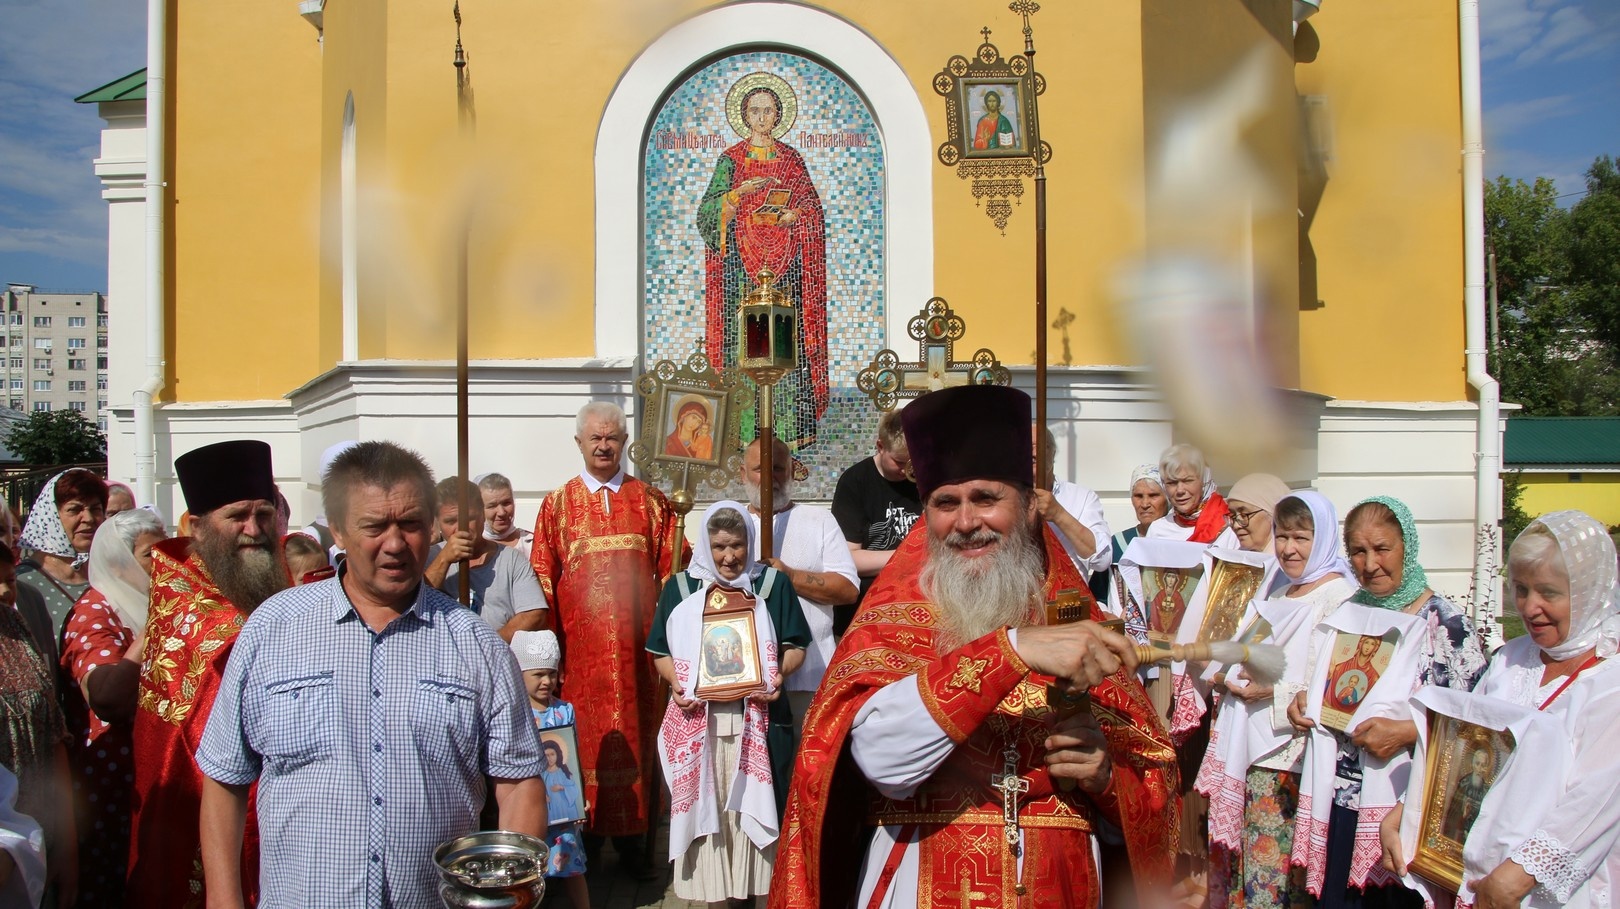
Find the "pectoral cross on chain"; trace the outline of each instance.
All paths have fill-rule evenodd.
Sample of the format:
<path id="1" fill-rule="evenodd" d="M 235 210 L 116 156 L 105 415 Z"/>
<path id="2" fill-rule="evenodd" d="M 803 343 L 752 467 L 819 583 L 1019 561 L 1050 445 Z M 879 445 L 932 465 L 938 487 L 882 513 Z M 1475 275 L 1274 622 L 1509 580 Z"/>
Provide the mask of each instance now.
<path id="1" fill-rule="evenodd" d="M 1018 797 L 1029 790 L 1029 782 L 1021 777 L 1018 772 L 1018 762 L 1019 754 L 1016 749 L 1009 748 L 1003 752 L 1004 773 L 991 775 L 992 788 L 1001 791 L 1005 836 L 1010 850 L 1016 858 L 1021 852 L 1021 834 L 1018 815 Z"/>

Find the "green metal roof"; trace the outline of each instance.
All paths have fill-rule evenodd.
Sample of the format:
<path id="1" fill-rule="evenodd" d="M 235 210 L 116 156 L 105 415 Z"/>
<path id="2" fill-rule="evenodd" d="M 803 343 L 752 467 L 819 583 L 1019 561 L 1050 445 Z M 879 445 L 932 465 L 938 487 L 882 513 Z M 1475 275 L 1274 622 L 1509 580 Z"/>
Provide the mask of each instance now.
<path id="1" fill-rule="evenodd" d="M 1556 465 L 1561 466 L 1620 466 L 1620 417 L 1540 417 L 1526 416 L 1510 418 L 1507 422 L 1504 444 L 1504 464 L 1508 466 Z"/>
<path id="2" fill-rule="evenodd" d="M 75 98 L 75 103 L 91 103 L 127 100 L 146 100 L 146 67 L 135 72 L 93 90 Z"/>

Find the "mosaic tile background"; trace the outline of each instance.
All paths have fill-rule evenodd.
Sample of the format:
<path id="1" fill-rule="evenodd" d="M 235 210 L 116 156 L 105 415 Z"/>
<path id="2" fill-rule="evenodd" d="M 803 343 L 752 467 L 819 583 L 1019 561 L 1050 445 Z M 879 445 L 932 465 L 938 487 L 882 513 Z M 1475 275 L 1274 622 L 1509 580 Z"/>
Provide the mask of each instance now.
<path id="1" fill-rule="evenodd" d="M 795 485 L 800 498 L 831 498 L 839 472 L 870 454 L 877 414 L 867 397 L 855 389 L 855 377 L 885 345 L 884 154 L 873 116 L 854 89 L 837 74 L 809 58 L 776 51 L 734 54 L 703 67 L 674 89 L 658 113 L 646 138 L 643 195 L 644 239 L 643 354 L 646 368 L 662 359 L 684 360 L 706 334 L 705 245 L 698 228 L 698 209 L 723 150 L 743 140 L 732 128 L 725 110 L 728 91 L 743 75 L 763 71 L 782 77 L 796 94 L 797 114 L 789 130 L 779 140 L 801 153 L 824 210 L 825 235 L 829 401 L 820 421 L 792 406 L 793 389 L 809 386 L 808 375 L 790 375 L 778 386 L 777 431 L 782 438 L 814 440 L 794 452 L 810 474 Z M 726 364 L 735 362 L 734 341 L 726 346 Z M 744 438 L 751 438 L 753 421 L 749 413 Z M 707 499 L 716 494 L 705 487 L 698 496 Z"/>

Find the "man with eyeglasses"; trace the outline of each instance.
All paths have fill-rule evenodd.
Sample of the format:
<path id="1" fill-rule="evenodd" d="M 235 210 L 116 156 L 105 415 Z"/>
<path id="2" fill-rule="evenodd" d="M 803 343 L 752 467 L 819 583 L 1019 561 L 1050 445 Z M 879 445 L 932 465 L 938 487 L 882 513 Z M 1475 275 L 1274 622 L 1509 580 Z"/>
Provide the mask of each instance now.
<path id="1" fill-rule="evenodd" d="M 922 508 L 917 488 L 910 474 L 910 459 L 900 419 L 900 409 L 884 413 L 878 424 L 875 455 L 848 468 L 839 478 L 831 504 L 831 510 L 848 544 L 860 581 L 860 594 L 863 598 L 874 578 L 885 567 L 920 515 Z M 855 615 L 860 598 L 853 605 L 834 607 L 834 634 L 840 637 Z"/>

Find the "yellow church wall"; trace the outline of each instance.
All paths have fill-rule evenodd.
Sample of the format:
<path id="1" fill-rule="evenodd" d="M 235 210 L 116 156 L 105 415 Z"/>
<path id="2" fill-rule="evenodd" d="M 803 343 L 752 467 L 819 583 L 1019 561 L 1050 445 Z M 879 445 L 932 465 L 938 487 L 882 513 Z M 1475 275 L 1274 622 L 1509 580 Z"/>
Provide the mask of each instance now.
<path id="1" fill-rule="evenodd" d="M 452 354 L 453 236 L 471 200 L 472 356 L 482 358 L 590 356 L 594 350 L 596 127 L 620 77 L 642 51 L 674 22 L 718 5 L 631 0 L 590 8 L 513 2 L 468 5 L 464 27 L 477 139 L 472 151 L 457 140 L 452 22 L 443 6 L 428 0 L 356 0 L 327 6 L 325 52 L 299 17 L 261 5 L 188 3 L 178 15 L 175 330 L 171 360 L 185 365 L 176 392 L 184 400 L 275 398 L 335 363 L 340 351 L 339 163 L 344 98 L 355 93 L 361 180 L 360 357 L 448 359 Z M 1253 237 L 1257 289 L 1269 300 L 1258 328 L 1288 376 L 1297 326 L 1303 388 L 1344 397 L 1393 400 L 1454 399 L 1462 394 L 1460 364 L 1430 354 L 1461 347 L 1454 12 L 1378 1 L 1319 13 L 1322 54 L 1296 70 L 1301 90 L 1331 98 L 1336 140 L 1333 172 L 1313 231 L 1325 307 L 1295 315 L 1297 234 L 1290 214 L 1257 216 Z M 1275 71 L 1287 71 L 1287 45 L 1275 37 L 1283 0 L 1222 0 L 1201 5 L 1197 19 L 1171 0 L 1124 0 L 1102 4 L 1048 4 L 1036 18 L 1044 138 L 1056 148 L 1049 172 L 1050 316 L 1067 309 L 1079 318 L 1068 331 L 1075 366 L 1133 362 L 1106 294 L 1117 267 L 1149 238 L 1143 200 L 1148 145 L 1170 101 L 1207 81 L 1240 47 L 1261 46 Z M 1033 298 L 1034 185 L 1030 182 L 1002 237 L 955 173 L 933 160 L 935 287 L 968 321 L 972 346 L 991 346 L 1008 364 L 1029 363 L 1035 345 L 1026 311 Z M 929 119 L 931 148 L 945 137 L 944 106 L 930 82 L 951 54 L 972 54 L 985 24 L 1005 55 L 1022 48 L 1018 19 L 1002 7 L 910 4 L 828 0 L 819 7 L 867 32 L 905 71 Z M 273 332 L 243 339 L 239 322 L 208 316 L 219 300 L 238 301 L 301 331 L 318 326 L 319 343 L 286 348 Z M 1247 139 L 1268 170 L 1292 175 L 1283 128 L 1268 118 Z M 1343 355 L 1346 338 L 1369 338 L 1356 358 Z M 244 369 L 256 345 L 277 352 Z M 1049 356 L 1062 361 L 1061 335 L 1053 331 Z M 892 300 L 908 311 L 922 300 Z"/>
<path id="2" fill-rule="evenodd" d="M 1296 66 L 1300 93 L 1326 97 L 1332 124 L 1333 143 L 1328 182 L 1310 234 L 1317 253 L 1320 307 L 1300 313 L 1302 387 L 1346 399 L 1385 401 L 1461 400 L 1468 395 L 1463 369 L 1462 216 L 1457 13 L 1455 4 L 1380 2 L 1329 3 L 1309 21 L 1321 40 L 1316 61 Z"/>
<path id="3" fill-rule="evenodd" d="M 458 151 L 454 118 L 453 27 L 435 4 L 396 1 L 389 6 L 386 46 L 372 30 L 363 44 L 345 40 L 342 25 L 328 24 L 328 59 L 363 58 L 350 66 L 363 71 L 386 59 L 386 166 L 361 181 L 381 200 L 364 218 L 366 254 L 387 264 L 377 282 L 362 282 L 362 323 L 382 338 L 363 337 L 361 354 L 402 358 L 444 358 L 453 354 L 450 317 L 452 219 L 469 194 L 477 200 L 471 247 L 472 353 L 476 357 L 588 356 L 594 341 L 594 159 L 597 121 L 623 71 L 676 17 L 702 11 L 698 3 L 638 18 L 513 4 L 481 8 L 463 22 L 476 123 L 475 153 Z M 1051 316 L 1066 307 L 1082 319 L 1070 333 L 1074 363 L 1122 363 L 1111 311 L 1101 301 L 1113 264 L 1141 245 L 1141 88 L 1138 10 L 1131 2 L 1088 13 L 1066 6 L 1042 12 L 1037 35 L 1049 52 L 1036 58 L 1051 87 L 1043 99 L 1043 131 L 1058 152 L 1050 171 Z M 1029 362 L 1034 344 L 1030 320 L 1005 319 L 1006 306 L 1033 302 L 1033 183 L 1002 236 L 973 200 L 968 184 L 930 159 L 935 187 L 935 289 L 969 319 L 975 345 L 989 345 L 1011 363 Z M 1020 21 L 1003 10 L 933 9 L 926 29 L 904 5 L 833 2 L 823 6 L 870 33 L 902 66 L 922 100 L 936 145 L 945 132 L 943 103 L 930 83 L 952 53 L 972 53 L 987 22 L 1005 54 L 1021 48 Z M 327 84 L 324 161 L 336 173 L 343 84 Z M 338 300 L 337 259 L 328 254 L 323 296 Z M 363 150 L 367 143 L 365 98 L 357 91 Z M 335 201 L 327 206 L 328 234 L 337 233 Z M 568 73 L 565 92 L 544 74 Z M 337 65 L 327 62 L 328 80 L 344 79 Z M 376 329 L 378 308 L 387 309 L 386 328 Z M 1052 357 L 1061 357 L 1060 337 L 1052 332 Z M 923 300 L 892 302 L 909 310 Z"/>
<path id="4" fill-rule="evenodd" d="M 1524 473 L 1519 476 L 1522 492 L 1520 507 L 1527 515 L 1538 516 L 1555 510 L 1574 509 L 1583 510 L 1609 527 L 1620 525 L 1620 474 L 1606 473 L 1576 473 L 1582 478 L 1577 481 L 1571 480 L 1569 473 Z"/>
<path id="5" fill-rule="evenodd" d="M 1183 0 L 1143 0 L 1141 17 L 1143 90 L 1148 156 L 1156 160 L 1172 130 L 1189 131 L 1194 118 L 1214 107 L 1241 124 L 1240 147 L 1224 148 L 1219 131 L 1207 136 L 1198 152 L 1199 175 L 1191 180 L 1184 173 L 1150 174 L 1148 180 L 1185 180 L 1208 195 L 1203 204 L 1194 203 L 1181 188 L 1149 193 L 1160 201 L 1151 203 L 1146 241 L 1156 255 L 1193 253 L 1231 270 L 1250 293 L 1252 327 L 1274 383 L 1291 387 L 1297 380 L 1297 332 L 1298 241 L 1295 166 L 1296 155 L 1292 48 L 1289 0 L 1213 0 L 1199 5 L 1195 16 Z M 1241 86 L 1252 71 L 1259 73 L 1259 108 L 1246 112 L 1240 109 Z M 1242 188 L 1246 167 L 1264 176 L 1257 185 Z"/>
<path id="6" fill-rule="evenodd" d="M 337 362 L 342 352 L 342 287 L 341 154 L 346 104 L 352 94 L 355 112 L 356 172 L 362 176 L 386 174 L 388 102 L 387 39 L 389 5 L 386 0 L 349 0 L 325 8 L 323 36 L 328 47 L 353 48 L 356 52 L 324 53 L 321 58 L 320 117 L 321 148 L 320 321 L 320 354 L 323 365 Z M 360 358 L 385 356 L 390 274 L 387 257 L 379 253 L 390 217 L 387 192 L 380 182 L 357 186 L 357 236 L 361 239 L 357 271 L 359 346 Z"/>
<path id="7" fill-rule="evenodd" d="M 318 235 L 318 148 L 319 47 L 309 26 L 276 3 L 181 0 L 175 8 L 171 73 L 171 148 L 170 382 L 164 393 L 167 401 L 246 400 L 277 397 L 325 367 L 315 345 L 292 343 L 316 322 L 318 264 L 311 251 Z"/>

